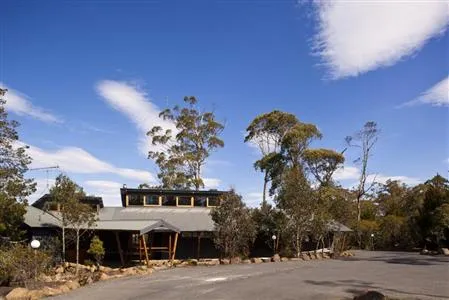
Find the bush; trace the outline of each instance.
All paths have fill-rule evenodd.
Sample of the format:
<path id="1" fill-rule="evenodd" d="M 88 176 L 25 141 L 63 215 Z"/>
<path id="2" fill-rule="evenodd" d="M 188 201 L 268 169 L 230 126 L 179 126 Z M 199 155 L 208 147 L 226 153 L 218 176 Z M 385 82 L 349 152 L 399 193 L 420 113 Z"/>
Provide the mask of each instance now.
<path id="1" fill-rule="evenodd" d="M 103 246 L 103 242 L 100 240 L 98 236 L 94 236 L 91 241 L 90 246 L 90 247 L 87 252 L 89 254 L 93 257 L 98 267 L 100 265 L 103 259 L 105 254 L 105 250 Z"/>
<path id="2" fill-rule="evenodd" d="M 44 251 L 31 249 L 28 245 L 16 244 L 0 249 L 0 285 L 17 285 L 26 286 L 31 280 L 35 280 L 39 275 L 48 271 L 51 265 L 51 257 Z"/>

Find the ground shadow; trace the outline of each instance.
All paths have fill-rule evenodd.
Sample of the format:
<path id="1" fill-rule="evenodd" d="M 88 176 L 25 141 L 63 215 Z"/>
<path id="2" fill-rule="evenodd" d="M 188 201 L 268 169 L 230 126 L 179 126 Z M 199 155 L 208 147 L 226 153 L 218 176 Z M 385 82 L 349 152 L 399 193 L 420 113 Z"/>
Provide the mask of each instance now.
<path id="1" fill-rule="evenodd" d="M 423 296 L 435 298 L 449 299 L 446 295 L 427 294 L 419 293 L 413 293 L 396 289 L 386 288 L 377 285 L 371 282 L 364 281 L 360 280 L 346 280 L 326 281 L 304 280 L 305 283 L 318 286 L 341 287 L 346 287 L 345 292 L 353 295 L 354 296 L 359 295 L 370 290 L 374 290 L 379 291 L 387 295 L 387 297 L 389 293 L 394 293 L 416 297 L 419 299 L 420 296 Z"/>
<path id="2" fill-rule="evenodd" d="M 363 257 L 358 257 L 354 256 L 352 257 L 344 257 L 338 258 L 338 260 L 345 261 L 372 261 L 388 263 L 393 264 L 397 264 L 420 265 L 437 265 L 443 263 L 449 263 L 449 258 L 443 257 L 420 256 L 406 257 L 387 257 L 383 256 Z"/>

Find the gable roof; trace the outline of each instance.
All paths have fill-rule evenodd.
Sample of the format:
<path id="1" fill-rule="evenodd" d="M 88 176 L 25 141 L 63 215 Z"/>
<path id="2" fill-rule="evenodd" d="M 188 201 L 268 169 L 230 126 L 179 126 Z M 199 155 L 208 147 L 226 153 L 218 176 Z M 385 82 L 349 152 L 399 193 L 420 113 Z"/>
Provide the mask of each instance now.
<path id="1" fill-rule="evenodd" d="M 24 223 L 30 227 L 36 228 L 37 227 L 60 227 L 61 225 L 60 219 L 51 213 L 41 210 L 33 206 L 26 206 L 26 212 L 24 216 Z"/>

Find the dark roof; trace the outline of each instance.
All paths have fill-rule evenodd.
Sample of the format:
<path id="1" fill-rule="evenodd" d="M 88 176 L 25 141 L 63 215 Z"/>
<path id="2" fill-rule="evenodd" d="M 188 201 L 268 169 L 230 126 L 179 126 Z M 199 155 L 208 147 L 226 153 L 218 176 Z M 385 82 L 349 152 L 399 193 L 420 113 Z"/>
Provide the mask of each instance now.
<path id="1" fill-rule="evenodd" d="M 147 189 L 147 188 L 142 189 L 136 188 L 121 188 L 120 191 L 121 196 L 122 206 L 126 205 L 125 195 L 132 193 L 133 194 L 146 194 L 169 195 L 173 195 L 184 196 L 188 195 L 195 196 L 219 196 L 228 192 L 226 191 L 221 191 L 213 189 L 207 190 L 187 190 L 185 189 L 181 190 L 171 189 L 151 188 Z"/>
<path id="2" fill-rule="evenodd" d="M 53 202 L 52 196 L 50 194 L 46 194 L 40 198 L 33 203 L 32 202 L 32 206 L 41 209 L 47 209 L 49 208 L 45 206 Z M 103 197 L 91 196 L 85 196 L 80 199 L 80 202 L 90 205 L 94 206 L 99 205 L 102 209 L 104 206 L 102 198 Z"/>
<path id="3" fill-rule="evenodd" d="M 44 211 L 32 206 L 26 206 L 26 212 L 24 216 L 24 223 L 30 227 L 34 228 L 41 227 L 49 228 L 50 227 L 58 227 L 62 226 L 60 221 L 56 216 L 51 213 Z"/>
<path id="4" fill-rule="evenodd" d="M 106 222 L 113 221 L 122 223 L 139 221 L 162 220 L 179 230 L 172 230 L 174 231 L 185 231 L 189 232 L 198 231 L 214 231 L 214 223 L 210 215 L 211 208 L 199 207 L 195 207 L 185 208 L 168 206 L 154 207 L 133 206 L 131 207 L 105 207 L 99 211 L 99 222 Z"/>

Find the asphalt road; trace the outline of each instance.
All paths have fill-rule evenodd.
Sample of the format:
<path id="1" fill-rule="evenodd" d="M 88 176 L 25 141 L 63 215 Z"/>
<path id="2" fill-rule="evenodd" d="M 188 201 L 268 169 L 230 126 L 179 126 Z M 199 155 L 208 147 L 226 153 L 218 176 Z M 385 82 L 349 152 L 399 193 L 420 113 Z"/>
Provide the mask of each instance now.
<path id="1" fill-rule="evenodd" d="M 228 299 L 335 299 L 352 299 L 353 295 L 369 290 L 379 290 L 388 296 L 403 299 L 449 299 L 449 258 L 437 256 L 433 257 L 410 253 L 376 252 L 357 252 L 355 257 L 339 260 L 310 261 L 254 264 L 246 265 L 233 265 L 206 267 L 195 267 L 177 268 L 156 272 L 148 276 L 132 277 L 100 282 L 81 288 L 63 296 L 56 297 L 56 299 L 136 299 L 193 299 L 197 300 Z"/>

